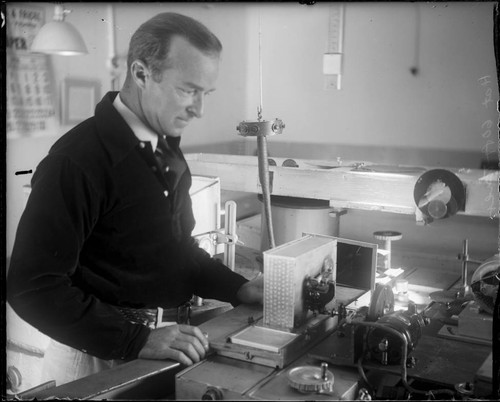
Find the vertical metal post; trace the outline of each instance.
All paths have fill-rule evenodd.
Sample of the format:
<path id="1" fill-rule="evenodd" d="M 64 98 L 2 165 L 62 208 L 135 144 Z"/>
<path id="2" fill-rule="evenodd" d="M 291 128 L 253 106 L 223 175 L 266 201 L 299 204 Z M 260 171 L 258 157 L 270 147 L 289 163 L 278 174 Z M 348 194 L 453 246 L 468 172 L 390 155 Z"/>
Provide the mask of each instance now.
<path id="1" fill-rule="evenodd" d="M 237 239 L 236 236 L 236 216 L 237 204 L 233 201 L 227 201 L 225 204 L 225 234 L 230 240 L 234 238 L 234 241 L 230 241 L 224 244 L 224 264 L 234 271 L 235 267 L 235 248 Z"/>
<path id="2" fill-rule="evenodd" d="M 469 293 L 468 292 L 468 271 L 467 267 L 468 263 L 468 239 L 464 239 L 463 244 L 462 265 L 462 285 L 464 293 L 465 294 Z"/>

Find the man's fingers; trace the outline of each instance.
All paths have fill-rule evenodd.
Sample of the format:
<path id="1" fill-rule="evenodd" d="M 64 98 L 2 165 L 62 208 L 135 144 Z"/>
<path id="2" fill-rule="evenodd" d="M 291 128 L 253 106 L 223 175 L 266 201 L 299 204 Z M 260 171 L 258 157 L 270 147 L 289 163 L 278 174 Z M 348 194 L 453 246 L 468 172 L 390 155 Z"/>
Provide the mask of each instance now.
<path id="1" fill-rule="evenodd" d="M 199 328 L 187 325 L 174 325 L 156 329 L 150 332 L 146 343 L 139 353 L 139 358 L 166 359 L 173 359 L 185 365 L 191 365 L 202 360 L 206 356 L 209 346 L 207 337 L 203 334 Z"/>
<path id="2" fill-rule="evenodd" d="M 171 348 L 178 351 L 182 352 L 189 358 L 196 363 L 200 361 L 204 358 L 205 354 L 205 350 L 197 340 L 196 343 L 181 339 L 178 339 L 172 343 Z"/>
<path id="3" fill-rule="evenodd" d="M 209 348 L 209 344 L 208 339 L 198 327 L 186 325 L 179 325 L 179 329 L 182 333 L 194 336 L 201 344 L 206 352 Z"/>
<path id="4" fill-rule="evenodd" d="M 194 362 L 187 356 L 181 351 L 176 349 L 167 349 L 165 352 L 165 359 L 171 359 L 176 361 L 184 365 L 189 366 L 194 364 Z"/>
<path id="5" fill-rule="evenodd" d="M 188 338 L 186 339 L 181 339 L 181 341 L 185 341 L 189 345 L 195 350 L 197 355 L 199 355 L 202 360 L 204 358 L 207 351 L 207 349 L 199 339 L 193 336 L 189 335 L 184 335 Z"/>

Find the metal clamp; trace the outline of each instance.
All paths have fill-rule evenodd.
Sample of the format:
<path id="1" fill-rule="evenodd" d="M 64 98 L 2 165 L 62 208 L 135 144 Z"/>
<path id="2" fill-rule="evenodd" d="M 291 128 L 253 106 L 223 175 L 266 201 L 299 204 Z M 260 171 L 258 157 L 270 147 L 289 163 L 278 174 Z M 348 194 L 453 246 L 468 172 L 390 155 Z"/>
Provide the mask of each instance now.
<path id="1" fill-rule="evenodd" d="M 274 121 L 244 121 L 239 124 L 236 128 L 240 135 L 245 137 L 250 136 L 269 136 L 282 133 L 285 125 L 281 119 L 276 118 Z"/>
<path id="2" fill-rule="evenodd" d="M 243 244 L 239 239 L 237 234 L 229 235 L 231 234 L 226 234 L 224 230 L 223 230 L 213 232 L 212 233 L 211 237 L 215 244 L 236 244 L 243 245 Z"/>

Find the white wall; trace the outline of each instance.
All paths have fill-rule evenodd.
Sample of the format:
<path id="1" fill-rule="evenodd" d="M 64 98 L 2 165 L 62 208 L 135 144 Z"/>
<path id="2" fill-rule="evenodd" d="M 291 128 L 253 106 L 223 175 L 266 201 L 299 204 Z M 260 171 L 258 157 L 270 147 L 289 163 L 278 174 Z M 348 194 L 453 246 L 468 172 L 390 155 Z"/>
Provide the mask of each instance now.
<path id="1" fill-rule="evenodd" d="M 481 126 L 486 119 L 498 120 L 493 102 L 486 108 L 480 103 L 484 100 L 485 90 L 477 81 L 487 74 L 496 82 L 492 28 L 493 24 L 493 3 L 423 3 L 363 3 L 353 2 L 345 5 L 344 72 L 341 91 L 323 90 L 322 55 L 327 49 L 329 3 L 319 3 L 309 7 L 291 3 L 284 5 L 269 5 L 262 7 L 264 110 L 268 119 L 278 116 L 286 122 L 286 132 L 272 141 L 327 143 L 343 143 L 361 145 L 414 147 L 480 151 L 483 142 Z M 421 14 L 419 75 L 413 76 L 409 70 L 414 64 L 417 12 Z M 249 27 L 251 37 L 257 37 L 257 21 Z M 253 88 L 257 88 L 257 78 L 254 73 L 249 79 Z M 498 86 L 492 85 L 494 99 L 498 98 Z"/>

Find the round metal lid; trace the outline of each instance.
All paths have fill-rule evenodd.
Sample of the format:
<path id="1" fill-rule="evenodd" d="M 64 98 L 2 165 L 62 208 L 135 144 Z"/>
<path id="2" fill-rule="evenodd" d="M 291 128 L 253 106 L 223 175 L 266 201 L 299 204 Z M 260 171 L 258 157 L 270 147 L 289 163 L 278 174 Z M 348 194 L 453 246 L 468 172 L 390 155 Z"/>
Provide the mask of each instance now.
<path id="1" fill-rule="evenodd" d="M 327 364 L 325 367 L 322 363 L 322 367 L 308 366 L 302 366 L 291 369 L 288 373 L 288 378 L 290 386 L 303 393 L 320 392 L 330 392 L 333 390 L 334 376 L 332 372 L 327 369 Z"/>

